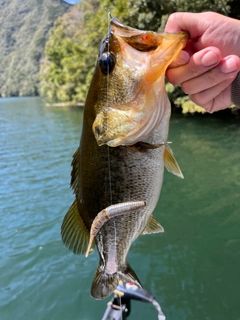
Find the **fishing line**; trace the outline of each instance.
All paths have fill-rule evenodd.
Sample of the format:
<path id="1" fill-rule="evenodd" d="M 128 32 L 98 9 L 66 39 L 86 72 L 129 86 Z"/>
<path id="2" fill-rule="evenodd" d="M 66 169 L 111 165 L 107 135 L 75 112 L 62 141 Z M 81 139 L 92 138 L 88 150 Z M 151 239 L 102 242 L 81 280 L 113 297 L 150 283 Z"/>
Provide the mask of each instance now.
<path id="1" fill-rule="evenodd" d="M 108 158 L 108 164 L 109 182 L 110 199 L 110 203 L 112 206 L 112 189 L 111 172 L 111 167 L 110 152 L 110 148 L 111 147 L 107 146 Z M 109 65 L 107 65 L 107 89 L 107 107 L 109 102 L 108 100 L 109 82 Z M 107 52 L 110 53 L 110 44 L 109 39 L 108 37 L 107 48 Z M 108 16 L 108 30 L 110 27 L 110 20 L 111 16 L 109 11 Z"/>
<path id="2" fill-rule="evenodd" d="M 110 148 L 111 147 L 107 146 L 108 158 L 108 164 L 109 182 L 110 200 L 111 206 L 112 204 L 112 189 L 111 170 L 111 165 L 110 152 Z M 117 240 L 116 227 L 115 220 L 113 220 L 114 229 L 115 253 L 115 257 L 117 254 L 116 250 L 117 246 Z M 106 67 L 108 68 L 107 73 L 107 107 L 109 103 L 109 98 L 108 94 L 109 90 L 109 65 Z M 107 45 L 107 50 L 108 54 L 110 54 L 110 33 Z M 108 12 L 108 28 L 110 31 L 110 19 L 112 18 L 110 12 Z M 121 296 L 120 299 L 120 306 L 122 306 Z M 121 320 L 123 320 L 122 315 L 121 313 Z M 116 262 L 117 264 L 117 261 Z"/>

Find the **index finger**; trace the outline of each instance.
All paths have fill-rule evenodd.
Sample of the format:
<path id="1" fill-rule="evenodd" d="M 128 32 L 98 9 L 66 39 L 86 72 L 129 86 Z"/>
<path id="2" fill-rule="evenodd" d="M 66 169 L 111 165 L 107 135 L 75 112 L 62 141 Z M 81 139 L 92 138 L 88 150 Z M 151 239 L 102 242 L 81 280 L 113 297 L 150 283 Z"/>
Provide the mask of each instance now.
<path id="1" fill-rule="evenodd" d="M 182 50 L 179 54 L 177 58 L 170 64 L 168 68 L 172 68 L 180 66 L 185 64 L 189 62 L 190 56 L 187 51 Z"/>
<path id="2" fill-rule="evenodd" d="M 216 66 L 221 61 L 222 57 L 220 52 L 217 48 L 213 47 L 209 47 L 192 55 L 188 63 L 180 66 L 176 68 L 169 68 L 166 73 L 168 79 L 171 83 L 175 85 L 180 84 L 188 80 L 195 78 Z"/>

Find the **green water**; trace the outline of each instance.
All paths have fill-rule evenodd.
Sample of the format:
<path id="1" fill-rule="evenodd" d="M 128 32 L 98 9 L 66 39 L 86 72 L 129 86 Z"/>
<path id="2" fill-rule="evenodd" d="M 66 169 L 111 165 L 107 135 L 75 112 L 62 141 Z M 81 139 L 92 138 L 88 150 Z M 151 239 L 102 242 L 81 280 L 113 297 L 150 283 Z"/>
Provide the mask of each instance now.
<path id="1" fill-rule="evenodd" d="M 62 219 L 73 199 L 69 184 L 71 158 L 79 142 L 82 120 L 82 110 L 65 108 L 46 108 L 40 99 L 33 98 L 19 99 L 0 99 L 0 253 L 0 319 L 49 320 L 97 320 L 102 318 L 108 301 L 96 301 L 91 298 L 89 292 L 92 280 L 98 261 L 97 253 L 90 255 L 88 259 L 72 254 L 62 244 L 59 231 Z M 165 233 L 160 235 L 142 236 L 134 242 L 129 253 L 129 262 L 138 275 L 144 287 L 154 295 L 160 304 L 168 320 L 240 320 L 240 159 L 239 155 L 240 137 L 240 122 L 229 118 L 221 119 L 211 116 L 184 116 L 174 113 L 171 120 L 169 140 L 173 142 L 171 146 L 185 176 L 184 181 L 166 172 L 160 199 L 154 214 L 165 229 Z M 157 319 L 157 314 L 152 305 L 133 301 L 130 320 Z"/>

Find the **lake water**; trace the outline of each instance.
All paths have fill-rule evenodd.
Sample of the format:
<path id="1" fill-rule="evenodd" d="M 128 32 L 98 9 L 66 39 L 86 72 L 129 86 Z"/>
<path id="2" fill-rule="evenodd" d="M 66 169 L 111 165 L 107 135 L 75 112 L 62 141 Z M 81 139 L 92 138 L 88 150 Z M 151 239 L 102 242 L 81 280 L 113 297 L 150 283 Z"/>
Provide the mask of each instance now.
<path id="1" fill-rule="evenodd" d="M 0 100 L 0 250 L 0 320 L 22 319 L 27 320 L 101 320 L 109 300 L 99 301 L 92 299 L 89 292 L 94 272 L 98 263 L 98 254 L 94 253 L 87 258 L 75 255 L 66 249 L 61 241 L 60 228 L 62 220 L 73 199 L 72 191 L 69 187 L 71 158 L 79 143 L 83 111 L 76 108 L 47 108 L 39 98 L 12 98 Z M 180 114 L 172 114 L 169 140 L 173 142 L 171 146 L 185 177 L 182 181 L 166 171 L 161 196 L 154 214 L 165 229 L 165 234 L 142 236 L 134 242 L 129 253 L 129 262 L 138 275 L 144 287 L 152 293 L 160 304 L 168 320 L 240 320 L 240 314 L 240 122 L 230 118 L 221 119 L 211 115 L 201 116 L 184 116 Z M 131 314 L 129 318 L 133 320 L 157 319 L 157 314 L 152 305 L 133 301 Z"/>

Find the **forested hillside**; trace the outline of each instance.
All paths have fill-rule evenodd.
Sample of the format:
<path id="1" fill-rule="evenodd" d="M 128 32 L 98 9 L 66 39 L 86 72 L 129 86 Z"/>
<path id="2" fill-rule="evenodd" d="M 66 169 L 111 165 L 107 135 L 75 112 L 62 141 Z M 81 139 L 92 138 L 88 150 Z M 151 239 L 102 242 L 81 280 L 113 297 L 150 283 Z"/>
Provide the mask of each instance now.
<path id="1" fill-rule="evenodd" d="M 0 3 L 0 96 L 17 96 L 38 95 L 39 68 L 40 62 L 42 57 L 49 30 L 53 25 L 54 21 L 65 12 L 69 9 L 69 5 L 62 0 L 1 0 Z"/>

